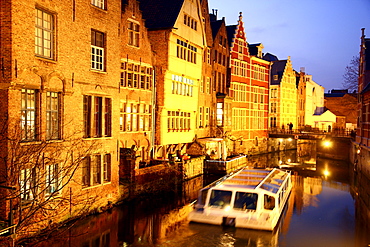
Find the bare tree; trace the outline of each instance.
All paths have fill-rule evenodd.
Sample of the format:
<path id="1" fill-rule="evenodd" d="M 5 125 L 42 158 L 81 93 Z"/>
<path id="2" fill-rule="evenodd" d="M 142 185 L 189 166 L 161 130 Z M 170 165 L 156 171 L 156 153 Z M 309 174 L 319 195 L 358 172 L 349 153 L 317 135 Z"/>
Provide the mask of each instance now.
<path id="1" fill-rule="evenodd" d="M 356 91 L 358 90 L 358 86 L 359 66 L 359 56 L 357 55 L 352 58 L 349 65 L 347 65 L 345 69 L 345 73 L 343 75 L 343 80 L 342 86 L 347 89 L 349 89 L 350 92 Z"/>
<path id="2" fill-rule="evenodd" d="M 14 226 L 13 230 L 17 237 L 31 235 L 37 232 L 41 229 L 47 228 L 54 223 L 88 212 L 95 199 L 93 195 L 86 195 L 80 191 L 72 195 L 72 189 L 71 184 L 81 186 L 81 177 L 78 171 L 84 165 L 85 159 L 97 149 L 99 145 L 92 141 L 85 141 L 79 133 L 75 133 L 68 136 L 64 136 L 63 140 L 45 141 L 46 140 L 29 143 L 22 141 L 22 136 L 20 132 L 20 128 L 9 128 L 9 121 L 4 121 L 0 129 L 0 204 L 3 209 L 7 208 L 9 213 L 0 215 L 2 221 L 7 221 L 9 224 Z"/>

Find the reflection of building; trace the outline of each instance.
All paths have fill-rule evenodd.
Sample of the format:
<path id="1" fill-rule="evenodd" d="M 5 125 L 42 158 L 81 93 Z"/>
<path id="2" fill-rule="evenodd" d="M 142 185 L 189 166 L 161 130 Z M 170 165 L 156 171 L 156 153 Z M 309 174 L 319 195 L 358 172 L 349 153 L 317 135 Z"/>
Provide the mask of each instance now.
<path id="1" fill-rule="evenodd" d="M 322 191 L 322 178 L 306 177 L 296 176 L 292 176 L 293 180 L 293 187 L 292 196 L 294 196 L 295 200 L 296 209 L 300 212 L 305 208 L 303 207 L 313 206 L 317 206 L 318 202 L 317 195 L 319 195 Z"/>

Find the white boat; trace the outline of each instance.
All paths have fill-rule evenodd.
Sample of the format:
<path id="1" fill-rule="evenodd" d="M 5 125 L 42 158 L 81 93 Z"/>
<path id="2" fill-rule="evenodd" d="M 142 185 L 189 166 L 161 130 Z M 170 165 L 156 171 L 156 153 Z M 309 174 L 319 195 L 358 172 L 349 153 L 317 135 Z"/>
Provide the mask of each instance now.
<path id="1" fill-rule="evenodd" d="M 194 210 L 188 216 L 189 221 L 217 225 L 225 225 L 238 227 L 273 231 L 278 222 L 289 197 L 292 187 L 291 176 L 290 172 L 285 171 L 275 168 L 271 170 L 261 169 L 251 169 L 245 168 L 230 176 L 225 177 L 210 185 L 204 188 L 200 191 L 198 200 L 194 206 Z"/>

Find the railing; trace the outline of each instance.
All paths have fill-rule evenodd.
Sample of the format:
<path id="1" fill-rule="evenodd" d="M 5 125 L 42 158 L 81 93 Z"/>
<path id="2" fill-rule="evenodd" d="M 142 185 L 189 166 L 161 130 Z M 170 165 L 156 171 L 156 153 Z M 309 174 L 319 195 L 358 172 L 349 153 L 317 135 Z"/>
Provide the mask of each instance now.
<path id="1" fill-rule="evenodd" d="M 205 173 L 227 173 L 231 171 L 235 170 L 247 164 L 247 156 L 243 155 L 244 156 L 240 156 L 227 160 L 205 160 Z"/>
<path id="2" fill-rule="evenodd" d="M 270 135 L 271 134 L 278 134 L 297 135 L 328 135 L 338 137 L 349 137 L 354 135 L 356 133 L 352 130 L 344 129 L 340 129 L 334 128 L 333 130 L 329 131 L 325 130 L 321 130 L 317 128 L 312 128 L 308 130 L 302 129 L 291 129 L 293 130 L 278 128 L 271 128 L 268 130 Z"/>

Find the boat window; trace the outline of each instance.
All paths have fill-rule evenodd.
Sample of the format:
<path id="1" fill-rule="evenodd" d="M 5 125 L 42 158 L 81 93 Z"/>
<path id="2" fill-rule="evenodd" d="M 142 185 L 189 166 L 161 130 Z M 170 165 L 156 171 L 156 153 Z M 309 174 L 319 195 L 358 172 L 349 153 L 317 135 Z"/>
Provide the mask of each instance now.
<path id="1" fill-rule="evenodd" d="M 266 195 L 265 193 L 264 198 L 264 209 L 271 210 L 273 210 L 275 207 L 275 198 L 272 196 Z"/>
<path id="2" fill-rule="evenodd" d="M 210 199 L 210 206 L 214 206 L 222 208 L 228 205 L 230 205 L 232 193 L 231 191 L 217 190 L 212 190 L 212 191 Z"/>
<path id="3" fill-rule="evenodd" d="M 234 209 L 248 210 L 246 209 L 252 210 L 256 210 L 257 201 L 258 197 L 258 194 L 254 193 L 241 192 L 237 192 L 235 198 Z"/>
<path id="4" fill-rule="evenodd" d="M 205 205 L 206 198 L 208 193 L 209 188 L 201 190 L 198 198 L 198 202 L 196 202 L 200 205 Z"/>

